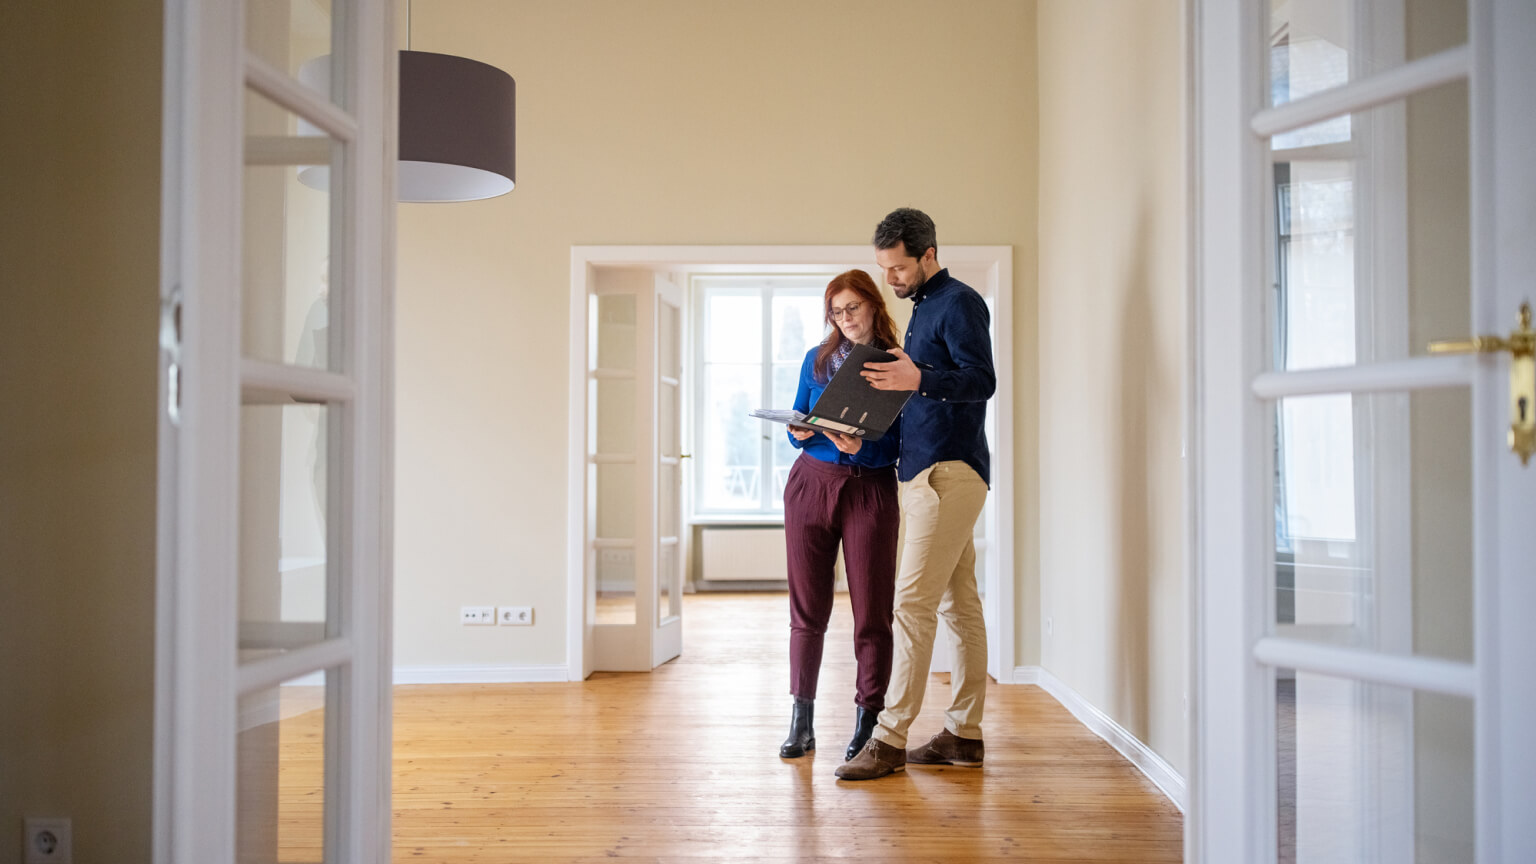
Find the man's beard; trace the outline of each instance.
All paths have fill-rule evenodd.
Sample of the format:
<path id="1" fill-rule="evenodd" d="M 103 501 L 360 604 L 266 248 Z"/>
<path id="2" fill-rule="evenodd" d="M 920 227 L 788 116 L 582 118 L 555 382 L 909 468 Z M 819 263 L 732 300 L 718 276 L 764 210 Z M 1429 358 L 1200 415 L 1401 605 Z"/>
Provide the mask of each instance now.
<path id="1" fill-rule="evenodd" d="M 900 299 L 908 299 L 911 297 L 926 284 L 926 275 L 919 269 L 917 277 L 917 281 L 902 288 L 893 288 L 893 293 Z"/>

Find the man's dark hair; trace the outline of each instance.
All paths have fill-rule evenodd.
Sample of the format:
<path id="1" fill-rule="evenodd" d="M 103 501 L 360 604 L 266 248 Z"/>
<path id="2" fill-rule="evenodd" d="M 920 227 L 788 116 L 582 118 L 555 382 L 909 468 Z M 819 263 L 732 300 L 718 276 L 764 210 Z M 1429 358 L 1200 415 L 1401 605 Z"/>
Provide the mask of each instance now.
<path id="1" fill-rule="evenodd" d="M 936 230 L 933 220 L 920 210 L 909 208 L 899 208 L 886 216 L 876 228 L 872 243 L 877 250 L 893 249 L 899 244 L 904 245 L 907 256 L 920 259 L 929 247 L 936 249 Z"/>

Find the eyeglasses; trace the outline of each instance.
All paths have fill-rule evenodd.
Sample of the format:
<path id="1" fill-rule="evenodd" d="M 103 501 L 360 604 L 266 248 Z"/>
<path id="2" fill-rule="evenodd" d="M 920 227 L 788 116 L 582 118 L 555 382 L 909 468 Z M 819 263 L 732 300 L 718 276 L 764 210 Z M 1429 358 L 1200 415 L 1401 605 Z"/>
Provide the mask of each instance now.
<path id="1" fill-rule="evenodd" d="M 859 312 L 863 304 L 859 302 L 854 302 L 840 309 L 835 307 L 829 308 L 829 317 L 834 321 L 841 319 L 851 319 Z"/>

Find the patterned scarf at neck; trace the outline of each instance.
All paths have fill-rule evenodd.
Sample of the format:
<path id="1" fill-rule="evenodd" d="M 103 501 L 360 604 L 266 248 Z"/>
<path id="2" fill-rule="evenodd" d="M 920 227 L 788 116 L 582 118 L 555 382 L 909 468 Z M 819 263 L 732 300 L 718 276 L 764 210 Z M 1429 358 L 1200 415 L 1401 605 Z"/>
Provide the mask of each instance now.
<path id="1" fill-rule="evenodd" d="M 829 364 L 828 381 L 833 376 L 835 376 L 843 363 L 851 353 L 854 343 L 845 337 L 829 358 Z"/>

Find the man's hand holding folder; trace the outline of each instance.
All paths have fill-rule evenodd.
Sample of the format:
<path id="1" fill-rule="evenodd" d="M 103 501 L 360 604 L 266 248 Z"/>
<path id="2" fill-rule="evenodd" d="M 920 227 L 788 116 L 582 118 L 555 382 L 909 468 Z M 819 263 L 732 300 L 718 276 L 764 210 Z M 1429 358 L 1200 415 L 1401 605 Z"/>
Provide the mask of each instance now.
<path id="1" fill-rule="evenodd" d="M 876 389 L 885 390 L 916 391 L 921 383 L 921 374 L 918 364 L 901 349 L 893 347 L 887 351 L 897 359 L 889 362 L 867 362 L 860 374 Z"/>

